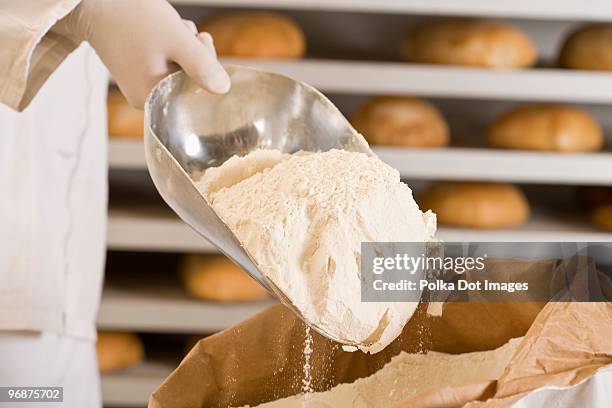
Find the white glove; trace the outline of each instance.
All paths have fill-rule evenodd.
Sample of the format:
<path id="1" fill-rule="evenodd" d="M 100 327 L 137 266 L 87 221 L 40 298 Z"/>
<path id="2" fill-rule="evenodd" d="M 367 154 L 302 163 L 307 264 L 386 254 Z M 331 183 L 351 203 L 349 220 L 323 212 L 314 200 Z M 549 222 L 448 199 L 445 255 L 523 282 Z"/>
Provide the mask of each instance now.
<path id="1" fill-rule="evenodd" d="M 182 20 L 174 8 L 164 0 L 83 0 L 74 10 L 56 24 L 52 31 L 69 37 L 77 41 L 88 41 L 96 51 L 113 76 L 119 87 L 133 107 L 142 108 L 147 95 L 158 81 L 177 68 L 173 63 L 177 63 L 202 88 L 215 93 L 226 93 L 230 87 L 229 77 L 217 59 L 211 36 L 206 33 L 198 34 L 194 22 Z"/>

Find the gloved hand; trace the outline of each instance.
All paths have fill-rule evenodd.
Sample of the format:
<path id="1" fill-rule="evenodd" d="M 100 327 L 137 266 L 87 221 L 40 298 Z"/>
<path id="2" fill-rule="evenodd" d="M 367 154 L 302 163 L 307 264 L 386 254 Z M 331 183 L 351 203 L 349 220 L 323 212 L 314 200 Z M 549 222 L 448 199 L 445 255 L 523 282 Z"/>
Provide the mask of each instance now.
<path id="1" fill-rule="evenodd" d="M 53 31 L 77 41 L 88 41 L 96 51 L 113 76 L 119 87 L 133 107 L 142 108 L 147 95 L 154 85 L 165 76 L 177 68 L 172 63 L 176 63 L 202 88 L 215 93 L 226 93 L 230 87 L 229 77 L 217 59 L 211 35 L 204 33 L 198 34 L 194 22 L 182 20 L 174 8 L 165 0 L 83 0 L 76 8 L 53 27 Z"/>

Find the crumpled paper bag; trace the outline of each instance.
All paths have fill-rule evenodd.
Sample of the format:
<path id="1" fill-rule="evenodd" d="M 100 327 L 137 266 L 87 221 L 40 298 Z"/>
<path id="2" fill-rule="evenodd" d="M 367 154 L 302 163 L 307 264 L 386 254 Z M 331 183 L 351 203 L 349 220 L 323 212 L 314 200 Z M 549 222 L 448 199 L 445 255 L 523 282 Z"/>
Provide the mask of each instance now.
<path id="1" fill-rule="evenodd" d="M 418 407 L 499 406 L 506 406 L 532 390 L 546 385 L 571 386 L 592 375 L 598 369 L 612 363 L 612 303 L 598 303 L 482 302 L 449 302 L 444 304 L 441 316 L 427 315 L 427 303 L 421 304 L 399 338 L 381 352 L 373 355 L 344 352 L 339 345 L 313 332 L 313 352 L 311 356 L 313 390 L 320 391 L 373 374 L 400 351 L 417 352 L 428 350 L 456 353 L 493 349 L 515 337 L 526 336 L 499 381 L 429 390 L 401 402 L 398 407 Z M 150 397 L 149 408 L 219 407 L 255 405 L 301 392 L 304 359 L 303 352 L 306 327 L 291 311 L 281 305 L 276 305 L 229 329 L 199 341 L 176 369 Z M 560 265 L 558 261 L 508 261 L 503 265 L 496 265 L 500 274 L 529 272 L 536 279 L 550 279 Z"/>

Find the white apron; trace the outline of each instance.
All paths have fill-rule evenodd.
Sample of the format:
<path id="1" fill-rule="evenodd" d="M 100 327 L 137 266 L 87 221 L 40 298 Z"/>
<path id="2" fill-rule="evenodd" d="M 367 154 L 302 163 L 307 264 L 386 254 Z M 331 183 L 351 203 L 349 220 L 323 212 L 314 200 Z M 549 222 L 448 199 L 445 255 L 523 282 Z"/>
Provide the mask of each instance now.
<path id="1" fill-rule="evenodd" d="M 0 104 L 0 330 L 28 330 L 45 331 L 91 340 L 95 339 L 95 320 L 100 296 L 105 248 L 107 193 L 107 145 L 105 105 L 107 82 L 106 70 L 90 47 L 82 43 L 50 77 L 24 112 L 18 113 Z"/>

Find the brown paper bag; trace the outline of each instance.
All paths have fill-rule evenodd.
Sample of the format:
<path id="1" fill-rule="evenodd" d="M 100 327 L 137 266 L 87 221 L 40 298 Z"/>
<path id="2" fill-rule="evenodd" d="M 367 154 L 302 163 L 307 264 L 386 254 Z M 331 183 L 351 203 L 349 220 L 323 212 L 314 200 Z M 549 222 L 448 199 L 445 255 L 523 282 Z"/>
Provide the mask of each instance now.
<path id="1" fill-rule="evenodd" d="M 379 369 L 400 351 L 415 352 L 430 350 L 458 353 L 497 348 L 512 338 L 526 335 L 500 381 L 430 390 L 401 403 L 400 407 L 454 407 L 473 402 L 503 405 L 544 384 L 569 385 L 592 374 L 596 369 L 612 362 L 612 306 L 608 303 L 530 303 L 451 302 L 445 304 L 440 317 L 426 315 L 427 304 L 421 304 L 399 338 L 381 352 L 374 355 L 344 352 L 338 345 L 313 332 L 312 374 L 314 391 L 320 391 L 370 375 Z M 278 304 L 240 324 L 198 342 L 178 367 L 150 397 L 149 408 L 218 407 L 253 405 L 300 393 L 303 375 L 305 326 L 291 311 Z M 499 273 L 506 273 L 509 268 L 518 273 L 528 270 L 535 276 L 550 276 L 559 263 L 555 261 L 537 262 L 511 261 Z"/>
<path id="2" fill-rule="evenodd" d="M 432 390 L 416 395 L 398 404 L 396 408 L 433 407 L 505 407 L 531 391 L 544 386 L 554 386 L 563 387 L 575 385 L 594 374 L 597 370 L 612 363 L 612 303 L 576 302 L 547 304 L 539 314 L 525 336 L 502 376 L 498 381 Z"/>

